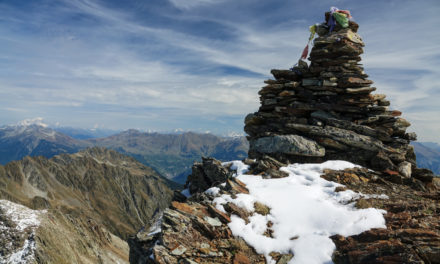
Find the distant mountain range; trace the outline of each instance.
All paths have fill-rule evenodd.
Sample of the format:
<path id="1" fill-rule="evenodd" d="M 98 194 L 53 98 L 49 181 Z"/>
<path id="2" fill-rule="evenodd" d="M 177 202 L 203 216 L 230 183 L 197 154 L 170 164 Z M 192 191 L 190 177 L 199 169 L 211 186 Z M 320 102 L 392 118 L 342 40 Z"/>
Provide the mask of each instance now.
<path id="1" fill-rule="evenodd" d="M 415 151 L 417 158 L 417 163 L 419 167 L 423 168 L 427 168 L 433 171 L 435 174 L 440 175 L 440 145 L 436 143 L 430 142 L 414 142 L 411 144 L 415 147 Z"/>
<path id="2" fill-rule="evenodd" d="M 48 158 L 61 153 L 74 153 L 87 147 L 98 146 L 106 147 L 131 156 L 146 165 L 151 167 L 167 178 L 182 184 L 190 173 L 193 162 L 200 160 L 202 156 L 211 156 L 223 161 L 246 158 L 248 146 L 247 141 L 244 137 L 225 138 L 209 134 L 201 134 L 189 132 L 169 134 L 147 133 L 131 129 L 118 134 L 102 138 L 88 138 L 86 134 L 80 135 L 81 140 L 73 129 L 66 129 L 70 136 L 50 128 L 42 123 L 21 123 L 13 126 L 7 126 L 0 128 L 0 165 L 15 160 L 19 160 L 26 156 L 43 156 Z"/>
<path id="3" fill-rule="evenodd" d="M 248 143 L 245 137 L 221 137 L 211 134 L 202 134 L 190 132 L 166 134 L 146 132 L 131 129 L 123 132 L 105 137 L 95 138 L 99 133 L 110 133 L 110 131 L 93 133 L 88 130 L 66 128 L 57 130 L 50 128 L 42 123 L 29 123 L 23 122 L 18 125 L 0 127 L 0 164 L 5 164 L 13 160 L 19 160 L 26 156 L 36 156 L 40 155 L 48 158 L 61 153 L 74 153 L 87 147 L 98 146 L 109 148 L 133 157 L 142 163 L 151 167 L 167 178 L 179 183 L 183 184 L 190 173 L 193 162 L 201 160 L 201 156 L 211 156 L 223 161 L 241 159 L 247 157 Z M 440 175 L 440 145 L 429 142 L 413 142 L 419 167 L 428 168 Z"/>
<path id="4" fill-rule="evenodd" d="M 247 155 L 247 142 L 244 137 L 232 138 L 224 138 L 209 134 L 200 134 L 189 132 L 181 134 L 171 134 L 145 133 L 134 130 L 128 130 L 113 136 L 97 139 L 92 139 L 88 141 L 92 144 L 98 146 L 106 147 L 134 157 L 141 162 L 157 170 L 166 177 L 180 183 L 184 183 L 187 177 L 191 172 L 191 167 L 194 162 L 200 160 L 202 156 L 211 156 L 224 161 L 238 159 L 244 159 Z"/>
<path id="5" fill-rule="evenodd" d="M 7 126 L 0 128 L 0 164 L 5 164 L 14 160 L 19 160 L 26 156 L 40 156 L 51 157 L 57 154 L 64 153 L 74 153 L 81 149 L 82 149 L 92 145 L 87 142 L 75 139 L 62 133 L 56 131 L 42 124 L 34 123 L 29 124 L 25 123 L 21 123 L 16 125 Z"/>
<path id="6" fill-rule="evenodd" d="M 69 136 L 75 139 L 79 139 L 81 140 L 95 138 L 100 138 L 105 137 L 119 133 L 121 131 L 106 129 L 84 129 L 80 128 L 64 127 L 55 127 L 54 130 Z"/>

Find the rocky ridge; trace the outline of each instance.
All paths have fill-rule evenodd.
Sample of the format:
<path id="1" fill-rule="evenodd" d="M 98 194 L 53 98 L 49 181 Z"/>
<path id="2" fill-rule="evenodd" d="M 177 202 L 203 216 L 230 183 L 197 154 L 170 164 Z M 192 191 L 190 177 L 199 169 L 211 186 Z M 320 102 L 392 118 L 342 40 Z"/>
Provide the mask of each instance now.
<path id="1" fill-rule="evenodd" d="M 17 233 L 21 238 L 8 252 L 14 252 L 30 239 L 35 242 L 35 251 L 34 258 L 37 263 L 87 263 L 112 262 L 116 259 L 121 262 L 128 262 L 129 249 L 126 240 L 130 235 L 134 234 L 142 227 L 149 224 L 149 220 L 162 209 L 168 206 L 173 192 L 166 186 L 164 180 L 153 170 L 139 163 L 132 158 L 104 148 L 91 148 L 75 154 L 62 154 L 49 159 L 42 157 L 27 157 L 20 161 L 15 161 L 0 167 L 0 198 L 38 210 L 47 211 L 39 217 L 39 227 L 33 232 L 16 232 L 15 225 L 8 214 L 0 212 L 1 220 L 8 228 L 0 231 L 2 237 Z"/>
<path id="2" fill-rule="evenodd" d="M 130 257 L 131 263 L 231 263 L 266 263 L 263 255 L 259 254 L 242 239 L 238 237 L 234 237 L 230 229 L 227 225 L 230 221 L 230 215 L 234 214 L 246 217 L 250 216 L 250 213 L 230 202 L 225 208 L 229 213 L 224 213 L 215 208 L 212 203 L 215 195 L 202 192 L 195 192 L 193 196 L 187 200 L 183 198 L 173 201 L 170 207 L 164 211 L 163 216 L 158 220 L 159 230 L 144 230 L 138 233 L 131 244 L 134 254 Z M 221 181 L 226 181 L 225 185 L 219 185 L 222 189 L 222 193 L 232 194 L 247 193 L 247 189 L 243 183 L 232 177 L 233 172 L 230 168 L 222 166 L 218 160 L 210 158 L 193 166 L 193 173 L 195 177 L 191 176 L 189 182 L 199 190 L 211 184 L 209 178 L 198 178 L 201 172 L 215 171 L 220 172 L 217 184 Z M 291 259 L 291 255 L 284 257 L 279 254 L 284 259 Z M 224 171 L 229 175 L 225 180 Z"/>
<path id="3" fill-rule="evenodd" d="M 335 189 L 336 193 L 352 190 L 363 194 L 357 198 L 348 202 L 358 209 L 377 208 L 385 210 L 386 228 L 372 229 L 357 235 L 346 237 L 334 234 L 331 238 L 336 246 L 333 256 L 333 263 L 439 263 L 440 255 L 440 219 L 439 192 L 416 191 L 409 186 L 393 182 L 383 178 L 381 173 L 364 168 L 354 168 L 341 171 L 325 170 L 321 177 L 344 185 Z M 210 171 L 215 163 L 216 171 L 228 171 L 230 175 L 223 184 L 216 184 L 217 191 L 212 188 L 205 192 L 196 192 L 187 200 L 173 201 L 171 207 L 165 210 L 162 218 L 156 223 L 162 227 L 158 230 L 145 230 L 137 234 L 131 245 L 136 252 L 131 258 L 132 263 L 266 263 L 265 255 L 259 254 L 240 237 L 233 235 L 230 225 L 232 216 L 238 216 L 248 223 L 250 217 L 255 217 L 256 214 L 265 215 L 271 214 L 271 208 L 261 203 L 255 203 L 253 213 L 242 206 L 229 202 L 224 205 L 225 213 L 216 208 L 214 200 L 223 195 L 236 196 L 249 193 L 246 185 L 231 175 L 235 173 L 228 164 L 222 165 L 217 161 L 210 159 L 205 163 L 195 164 L 193 173 L 200 174 L 199 170 Z M 294 253 L 271 252 L 270 256 L 278 264 L 290 263 L 294 258 Z M 209 181 L 191 177 L 188 179 L 196 179 L 190 185 L 206 186 Z M 271 238 L 273 231 L 269 223 L 264 235 Z M 256 168 L 259 162 L 247 160 L 249 166 Z M 439 179 L 435 179 L 433 189 L 440 189 Z M 218 180 L 223 179 L 220 172 Z"/>

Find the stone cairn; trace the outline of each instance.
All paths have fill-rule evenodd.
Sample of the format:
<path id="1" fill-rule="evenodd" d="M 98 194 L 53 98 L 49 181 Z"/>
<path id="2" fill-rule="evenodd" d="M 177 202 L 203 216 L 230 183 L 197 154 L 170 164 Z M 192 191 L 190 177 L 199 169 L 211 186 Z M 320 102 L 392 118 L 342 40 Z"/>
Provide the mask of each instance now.
<path id="1" fill-rule="evenodd" d="M 317 27 L 318 37 L 314 41 L 314 45 L 309 57 L 310 65 L 301 60 L 290 70 L 271 70 L 275 80 L 265 80 L 266 85 L 259 92 L 261 105 L 258 111 L 245 117 L 245 131 L 250 144 L 249 157 L 259 159 L 269 157 L 285 163 L 304 162 L 322 162 L 328 160 L 346 160 L 374 170 L 385 172 L 403 178 L 408 178 L 415 174 L 426 181 L 430 181 L 433 172 L 416 168 L 416 159 L 413 148 L 409 143 L 417 138 L 415 133 L 405 133 L 410 123 L 401 117 L 401 111 L 389 110 L 390 103 L 384 94 L 371 94 L 377 89 L 371 86 L 374 81 L 368 80 L 362 66 L 360 56 L 363 52 L 364 43 L 357 33 L 359 25 L 351 20 L 347 29 L 337 25 L 331 33 L 323 24 Z M 330 13 L 326 13 L 327 21 Z"/>

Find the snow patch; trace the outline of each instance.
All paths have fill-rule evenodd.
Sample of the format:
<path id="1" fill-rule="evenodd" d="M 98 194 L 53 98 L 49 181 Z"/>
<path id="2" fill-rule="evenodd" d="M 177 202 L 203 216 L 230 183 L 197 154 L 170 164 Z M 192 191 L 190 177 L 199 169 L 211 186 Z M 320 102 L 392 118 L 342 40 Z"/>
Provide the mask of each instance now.
<path id="1" fill-rule="evenodd" d="M 218 195 L 218 194 L 220 190 L 220 188 L 216 187 L 212 187 L 208 189 L 205 192 L 206 194 L 214 196 Z"/>
<path id="2" fill-rule="evenodd" d="M 32 259 L 33 261 L 34 259 L 34 252 L 36 248 L 35 242 L 32 237 L 29 239 L 25 240 L 23 245 L 22 248 L 13 253 L 8 256 L 5 256 L 5 262 L 3 263 L 14 264 L 23 264 L 30 263 Z M 0 262 L 3 261 L 3 257 L 1 255 L 0 258 Z"/>
<path id="3" fill-rule="evenodd" d="M 363 197 L 385 198 L 385 196 L 364 195 L 349 190 L 341 192 L 335 192 L 335 188 L 343 185 L 320 178 L 324 169 L 340 170 L 360 166 L 344 161 L 328 161 L 321 164 L 294 164 L 280 169 L 290 174 L 286 178 L 264 179 L 260 176 L 244 175 L 246 164 L 235 161 L 231 163 L 237 168 L 238 179 L 246 184 L 250 194 L 238 194 L 235 199 L 228 195 L 222 195 L 214 199 L 214 203 L 217 209 L 224 211 L 223 204 L 231 202 L 249 211 L 254 212 L 254 203 L 257 201 L 267 206 L 271 209 L 269 214 L 265 216 L 255 213 L 250 217 L 248 225 L 239 216 L 232 215 L 229 225 L 233 234 L 241 237 L 259 253 L 265 255 L 268 263 L 276 263 L 268 254 L 273 251 L 284 254 L 293 253 L 295 257 L 288 263 L 332 263 L 331 255 L 335 249 L 335 245 L 329 237 L 336 234 L 347 236 L 354 235 L 373 228 L 385 228 L 384 210 L 371 208 L 365 209 L 358 209 L 354 207 L 354 200 Z M 266 231 L 269 220 L 274 224 L 271 228 L 273 232 L 272 237 L 268 237 L 262 234 Z"/>
<path id="4" fill-rule="evenodd" d="M 18 126 L 23 126 L 25 127 L 33 125 L 34 125 L 45 127 L 45 128 L 49 126 L 43 122 L 43 118 L 42 117 L 38 117 L 36 118 L 30 119 L 26 119 L 21 121 L 16 124 Z"/>
<path id="5" fill-rule="evenodd" d="M 46 212 L 46 210 L 33 210 L 22 205 L 11 202 L 7 200 L 0 200 L 0 207 L 2 210 L 6 217 L 10 218 L 16 225 L 16 229 L 19 231 L 23 231 L 28 228 L 34 228 L 38 227 L 40 223 L 39 218 L 41 214 Z"/>
<path id="6" fill-rule="evenodd" d="M 22 233 L 29 232 L 24 242 L 22 247 L 8 255 L 0 256 L 0 263 L 30 263 L 34 258 L 34 253 L 36 248 L 36 244 L 34 239 L 35 231 L 40 224 L 39 217 L 47 211 L 45 210 L 33 210 L 21 205 L 5 200 L 0 200 L 0 204 L 1 212 L 5 218 L 10 219 L 15 224 L 14 231 L 11 227 L 3 226 L 0 222 L 0 234 L 5 234 L 9 232 L 18 232 Z"/>
<path id="7" fill-rule="evenodd" d="M 226 167 L 230 166 L 230 169 L 236 171 L 236 174 L 233 176 L 236 176 L 244 174 L 249 171 L 249 166 L 244 164 L 242 161 L 236 160 L 235 161 L 225 162 L 222 163 L 222 166 Z"/>
<path id="8" fill-rule="evenodd" d="M 147 236 L 151 236 L 155 234 L 160 233 L 162 231 L 161 227 L 163 216 L 163 212 L 161 212 L 159 216 L 155 222 L 153 223 L 149 229 L 148 234 Z"/>

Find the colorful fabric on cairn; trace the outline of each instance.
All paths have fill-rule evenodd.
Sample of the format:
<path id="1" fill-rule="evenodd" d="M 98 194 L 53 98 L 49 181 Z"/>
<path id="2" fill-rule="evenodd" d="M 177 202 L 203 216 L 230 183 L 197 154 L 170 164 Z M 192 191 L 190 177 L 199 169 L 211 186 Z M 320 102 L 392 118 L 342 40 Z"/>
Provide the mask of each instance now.
<path id="1" fill-rule="evenodd" d="M 329 32 L 330 34 L 332 32 L 337 23 L 343 28 L 347 28 L 349 25 L 349 21 L 352 17 L 349 10 L 339 10 L 339 9 L 335 7 L 331 7 L 330 10 L 330 16 L 327 22 L 327 26 L 329 26 L 330 27 Z M 316 32 L 319 25 L 320 24 L 315 24 L 309 27 L 310 34 L 308 42 L 303 51 L 301 55 L 300 60 L 306 60 L 307 57 L 309 52 L 309 47 L 314 38 Z"/>
<path id="2" fill-rule="evenodd" d="M 334 14 L 333 12 L 333 16 L 338 24 L 341 25 L 342 28 L 347 28 L 349 24 L 349 20 L 346 14 L 344 13 L 335 12 Z"/>
<path id="3" fill-rule="evenodd" d="M 349 10 L 339 10 L 339 9 L 335 7 L 331 7 L 330 10 L 330 16 L 328 21 L 327 24 L 330 28 L 329 32 L 332 32 L 336 23 L 336 22 L 344 28 L 347 28 L 349 24 L 349 21 L 352 17 Z"/>
<path id="4" fill-rule="evenodd" d="M 349 19 L 353 18 L 352 17 L 350 11 L 346 10 L 337 10 L 338 13 L 342 13 L 348 16 L 346 17 Z"/>
<path id="5" fill-rule="evenodd" d="M 308 42 L 302 53 L 301 58 L 303 60 L 305 60 L 307 57 L 309 49 L 309 44 L 310 46 L 311 42 L 314 38 L 316 31 L 316 24 L 309 27 L 310 34 Z"/>

